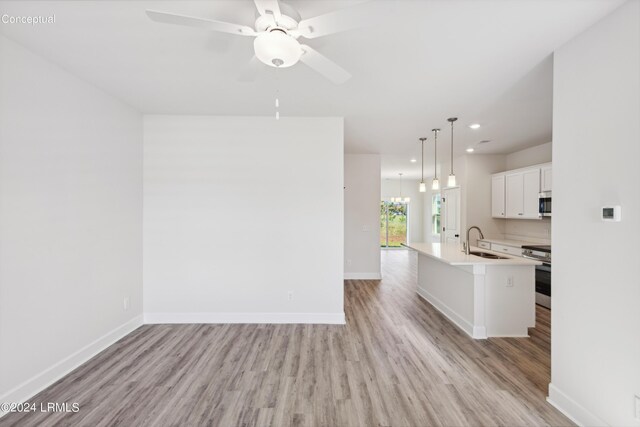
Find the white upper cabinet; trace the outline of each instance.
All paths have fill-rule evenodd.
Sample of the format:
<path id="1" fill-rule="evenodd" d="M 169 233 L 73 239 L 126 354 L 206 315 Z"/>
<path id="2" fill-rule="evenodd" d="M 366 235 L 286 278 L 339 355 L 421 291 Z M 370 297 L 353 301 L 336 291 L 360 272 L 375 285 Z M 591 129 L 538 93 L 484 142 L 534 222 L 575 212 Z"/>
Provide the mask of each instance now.
<path id="1" fill-rule="evenodd" d="M 491 186 L 492 196 L 492 217 L 499 218 L 505 218 L 505 175 L 501 174 L 492 176 L 492 182 Z"/>
<path id="2" fill-rule="evenodd" d="M 540 219 L 539 214 L 539 203 L 540 181 L 540 168 L 523 172 L 523 209 L 521 217 L 527 219 Z"/>
<path id="3" fill-rule="evenodd" d="M 522 218 L 524 214 L 524 178 L 522 173 L 518 172 L 517 173 L 507 174 L 506 177 L 506 218 Z"/>
<path id="4" fill-rule="evenodd" d="M 546 166 L 541 169 L 541 192 L 547 192 L 552 190 L 552 167 L 550 166 Z"/>
<path id="5" fill-rule="evenodd" d="M 537 168 L 528 170 L 511 173 L 506 174 L 506 218 L 529 219 L 538 219 L 538 197 L 540 190 L 540 169 Z"/>
<path id="6" fill-rule="evenodd" d="M 551 179 L 550 166 L 545 165 L 543 168 L 539 166 L 511 171 L 493 175 L 491 184 L 492 192 L 492 217 L 497 218 L 526 219 L 540 219 L 538 212 L 539 193 L 545 185 L 551 186 Z M 545 174 L 543 171 L 547 169 L 550 171 Z"/>

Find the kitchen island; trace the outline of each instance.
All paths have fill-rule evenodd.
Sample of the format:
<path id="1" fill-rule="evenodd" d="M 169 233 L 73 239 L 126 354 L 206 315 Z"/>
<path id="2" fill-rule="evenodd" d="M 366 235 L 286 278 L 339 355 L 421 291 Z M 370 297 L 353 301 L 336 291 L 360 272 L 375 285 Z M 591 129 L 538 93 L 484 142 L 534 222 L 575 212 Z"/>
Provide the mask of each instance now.
<path id="1" fill-rule="evenodd" d="M 431 304 L 473 338 L 480 339 L 491 337 L 528 337 L 528 327 L 535 327 L 535 266 L 541 262 L 472 247 L 471 251 L 480 252 L 501 257 L 499 260 L 463 253 L 459 244 L 430 243 L 415 243 L 404 245 L 418 253 L 418 270 L 417 293 Z"/>

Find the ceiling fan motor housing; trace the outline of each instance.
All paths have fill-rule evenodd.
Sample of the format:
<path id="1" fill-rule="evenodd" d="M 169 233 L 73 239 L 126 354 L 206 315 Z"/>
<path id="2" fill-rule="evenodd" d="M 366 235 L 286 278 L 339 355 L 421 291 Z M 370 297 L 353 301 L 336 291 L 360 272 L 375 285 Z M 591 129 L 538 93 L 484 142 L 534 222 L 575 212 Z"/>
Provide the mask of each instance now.
<path id="1" fill-rule="evenodd" d="M 269 31 L 259 34 L 254 41 L 254 48 L 256 56 L 261 62 L 274 67 L 283 68 L 290 67 L 298 62 L 302 54 L 302 49 L 298 41 L 287 33 L 284 29 L 274 28 Z"/>
<path id="2" fill-rule="evenodd" d="M 272 28 L 282 28 L 286 30 L 293 30 L 298 28 L 298 23 L 302 18 L 294 8 L 287 4 L 282 2 L 278 2 L 280 10 L 280 16 L 277 21 L 273 13 L 266 13 L 263 15 L 256 13 L 255 29 L 258 33 L 266 31 Z"/>

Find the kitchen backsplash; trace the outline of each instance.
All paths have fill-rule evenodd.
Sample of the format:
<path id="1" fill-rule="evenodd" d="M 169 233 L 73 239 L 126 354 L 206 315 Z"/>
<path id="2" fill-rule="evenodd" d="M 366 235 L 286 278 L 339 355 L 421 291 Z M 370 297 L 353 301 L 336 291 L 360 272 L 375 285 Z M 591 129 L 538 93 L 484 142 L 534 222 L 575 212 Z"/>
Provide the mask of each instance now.
<path id="1" fill-rule="evenodd" d="M 533 240 L 538 243 L 550 243 L 551 239 L 551 218 L 545 218 L 541 220 L 505 220 L 505 238 L 517 240 Z"/>

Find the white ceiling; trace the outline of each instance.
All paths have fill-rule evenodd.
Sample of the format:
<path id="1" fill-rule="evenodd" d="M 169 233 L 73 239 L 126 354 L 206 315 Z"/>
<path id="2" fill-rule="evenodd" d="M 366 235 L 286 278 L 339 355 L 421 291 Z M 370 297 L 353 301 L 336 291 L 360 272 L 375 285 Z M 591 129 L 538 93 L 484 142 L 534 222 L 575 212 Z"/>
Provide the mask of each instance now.
<path id="1" fill-rule="evenodd" d="M 307 43 L 351 72 L 354 77 L 343 85 L 337 87 L 302 64 L 278 72 L 282 116 L 345 116 L 345 151 L 351 153 L 379 153 L 408 159 L 419 155 L 418 136 L 432 137 L 431 128 L 442 127 L 441 142 L 449 141 L 447 117 L 456 116 L 456 154 L 484 139 L 492 140 L 477 152 L 506 153 L 551 140 L 552 51 L 620 5 L 623 0 L 390 0 L 391 12 L 376 25 L 307 41 Z M 0 25 L 2 33 L 145 113 L 240 115 L 272 115 L 276 88 L 275 69 L 265 66 L 254 83 L 238 82 L 238 74 L 253 55 L 252 38 L 151 22 L 144 13 L 146 8 L 229 21 L 252 26 L 256 15 L 252 0 L 210 1 L 0 1 L 0 11 L 12 15 L 56 15 L 55 25 Z M 360 1 L 291 1 L 304 18 L 357 4 Z M 477 121 L 483 126 L 474 132 L 466 125 Z"/>

